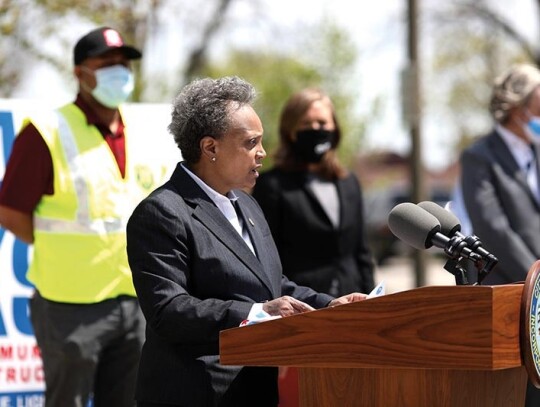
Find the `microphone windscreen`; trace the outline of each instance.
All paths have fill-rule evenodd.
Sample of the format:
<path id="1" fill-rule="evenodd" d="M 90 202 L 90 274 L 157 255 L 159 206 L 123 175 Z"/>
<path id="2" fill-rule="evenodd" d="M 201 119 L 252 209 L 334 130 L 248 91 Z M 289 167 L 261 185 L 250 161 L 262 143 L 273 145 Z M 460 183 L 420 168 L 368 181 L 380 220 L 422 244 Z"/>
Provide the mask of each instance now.
<path id="1" fill-rule="evenodd" d="M 424 201 L 419 203 L 418 202 L 418 206 L 433 215 L 439 222 L 441 226 L 441 233 L 451 238 L 455 233 L 460 231 L 461 227 L 459 219 L 451 212 L 445 209 L 434 202 L 428 201 Z"/>
<path id="2" fill-rule="evenodd" d="M 415 248 L 421 250 L 432 247 L 431 238 L 435 233 L 440 231 L 440 223 L 435 217 L 423 209 L 412 203 L 407 202 L 396 205 L 390 212 L 388 218 L 388 225 L 392 233 L 401 240 Z"/>

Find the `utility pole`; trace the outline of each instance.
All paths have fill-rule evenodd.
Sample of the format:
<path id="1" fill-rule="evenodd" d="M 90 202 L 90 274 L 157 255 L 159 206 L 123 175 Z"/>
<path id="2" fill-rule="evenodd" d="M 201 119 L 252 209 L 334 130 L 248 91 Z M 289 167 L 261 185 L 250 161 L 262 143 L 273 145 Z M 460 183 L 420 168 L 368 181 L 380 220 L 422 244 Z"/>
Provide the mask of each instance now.
<path id="1" fill-rule="evenodd" d="M 411 152 L 409 157 L 410 165 L 410 171 L 412 182 L 412 202 L 417 203 L 425 200 L 424 172 L 422 162 L 421 121 L 421 93 L 419 68 L 418 23 L 418 0 L 407 0 L 407 25 L 408 29 L 407 44 L 408 63 L 403 72 L 402 79 L 402 105 L 404 120 L 408 126 L 411 142 Z M 426 273 L 426 251 L 414 250 L 413 257 L 415 271 L 416 287 L 425 285 L 426 281 L 425 277 Z"/>

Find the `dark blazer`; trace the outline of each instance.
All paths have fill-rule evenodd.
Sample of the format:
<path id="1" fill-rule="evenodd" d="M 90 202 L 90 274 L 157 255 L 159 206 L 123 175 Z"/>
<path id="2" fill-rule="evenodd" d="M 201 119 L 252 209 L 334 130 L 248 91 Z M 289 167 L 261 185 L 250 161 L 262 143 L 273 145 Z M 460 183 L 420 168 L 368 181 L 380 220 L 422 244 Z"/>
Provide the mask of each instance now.
<path id="1" fill-rule="evenodd" d="M 494 131 L 480 139 L 462 153 L 461 159 L 462 171 L 461 183 L 465 205 L 473 228 L 473 233 L 479 237 L 484 247 L 498 258 L 499 263 L 483 282 L 487 284 L 502 284 L 525 280 L 527 273 L 533 262 L 540 258 L 540 207 L 530 190 L 524 173 L 520 168 L 500 135 Z"/>
<path id="2" fill-rule="evenodd" d="M 259 303 L 285 295 L 293 296 L 317 308 L 325 307 L 333 298 L 296 285 L 283 276 L 279 256 L 267 224 L 260 208 L 252 197 L 241 191 L 234 191 L 239 197 L 239 205 L 257 255 L 253 254 L 240 236 L 212 201 L 179 164 L 170 180 L 140 203 L 129 220 L 127 228 L 127 252 L 139 301 L 147 321 L 147 335 L 141 356 L 136 395 L 137 400 L 190 407 L 207 406 L 277 406 L 277 368 L 224 366 L 219 364 L 218 347 L 219 331 L 236 327 L 247 317 L 253 303 Z"/>
<path id="3" fill-rule="evenodd" d="M 306 172 L 286 172 L 275 168 L 260 175 L 252 194 L 260 205 L 268 221 L 282 261 L 284 274 L 296 283 L 308 286 L 320 292 L 331 293 L 332 280 L 338 279 L 338 295 L 343 295 L 354 291 L 369 292 L 374 285 L 372 256 L 366 241 L 364 221 L 362 192 L 358 181 L 353 174 L 336 182 L 340 207 L 340 224 L 338 228 L 334 227 L 315 195 L 309 187 Z"/>

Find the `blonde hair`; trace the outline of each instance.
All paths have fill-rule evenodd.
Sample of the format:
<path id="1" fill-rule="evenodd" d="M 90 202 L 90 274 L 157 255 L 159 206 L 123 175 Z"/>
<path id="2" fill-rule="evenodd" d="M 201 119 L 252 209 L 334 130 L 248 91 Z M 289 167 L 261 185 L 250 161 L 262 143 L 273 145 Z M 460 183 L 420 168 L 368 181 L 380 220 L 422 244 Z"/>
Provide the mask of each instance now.
<path id="1" fill-rule="evenodd" d="M 490 103 L 489 110 L 492 116 L 497 122 L 502 123 L 506 122 L 511 109 L 525 104 L 532 93 L 540 84 L 540 70 L 535 66 L 527 64 L 520 64 L 513 66 L 495 80 Z"/>

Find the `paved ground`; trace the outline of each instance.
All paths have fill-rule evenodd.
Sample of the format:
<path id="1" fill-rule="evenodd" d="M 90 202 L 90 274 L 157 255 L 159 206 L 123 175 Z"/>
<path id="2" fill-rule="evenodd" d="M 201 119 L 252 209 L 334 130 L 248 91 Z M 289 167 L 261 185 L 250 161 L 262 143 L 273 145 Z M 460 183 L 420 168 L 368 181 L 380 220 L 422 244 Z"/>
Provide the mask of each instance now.
<path id="1" fill-rule="evenodd" d="M 403 291 L 415 288 L 414 264 L 411 258 L 403 257 L 396 257 L 391 259 L 385 264 L 376 268 L 375 275 L 375 283 L 377 284 L 384 280 L 387 294 Z M 427 257 L 426 285 L 455 285 L 455 277 L 443 268 L 445 259 L 432 257 Z"/>

